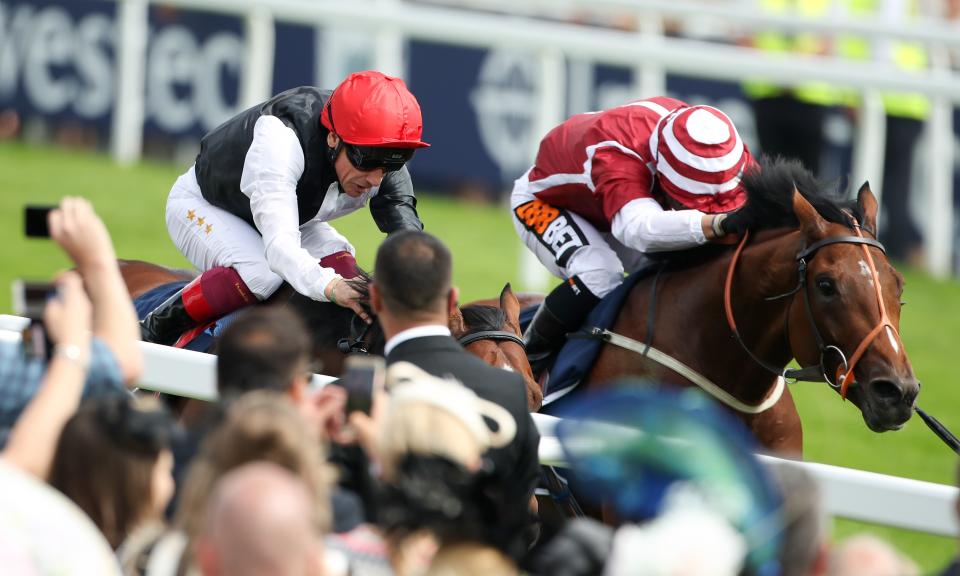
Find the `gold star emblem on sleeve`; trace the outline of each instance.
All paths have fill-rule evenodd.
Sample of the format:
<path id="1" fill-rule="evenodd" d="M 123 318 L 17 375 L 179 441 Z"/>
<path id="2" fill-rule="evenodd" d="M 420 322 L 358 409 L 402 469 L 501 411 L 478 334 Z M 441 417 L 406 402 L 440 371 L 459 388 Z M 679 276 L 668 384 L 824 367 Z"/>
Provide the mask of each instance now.
<path id="1" fill-rule="evenodd" d="M 212 224 L 207 224 L 205 227 L 205 232 L 208 236 L 212 230 L 213 227 Z"/>
<path id="2" fill-rule="evenodd" d="M 187 214 L 187 218 L 189 221 L 193 221 L 195 217 L 195 210 L 188 210 Z"/>
<path id="3" fill-rule="evenodd" d="M 197 220 L 197 225 L 199 226 L 203 226 L 205 222 L 205 218 L 203 217 L 198 217 Z"/>

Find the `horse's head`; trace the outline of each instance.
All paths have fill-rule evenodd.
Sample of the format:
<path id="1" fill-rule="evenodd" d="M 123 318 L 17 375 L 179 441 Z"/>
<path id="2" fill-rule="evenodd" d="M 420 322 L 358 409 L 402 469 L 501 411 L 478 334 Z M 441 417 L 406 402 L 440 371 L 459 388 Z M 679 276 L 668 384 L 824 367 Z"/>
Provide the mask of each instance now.
<path id="1" fill-rule="evenodd" d="M 342 371 L 345 358 L 348 353 L 365 352 L 382 355 L 384 344 L 383 331 L 368 305 L 368 290 L 370 275 L 360 270 L 360 276 L 345 281 L 363 296 L 361 303 L 373 319 L 373 323 L 368 325 L 350 309 L 332 303 L 316 301 L 297 293 L 288 287 L 284 288 L 285 292 L 279 295 L 279 299 L 286 299 L 287 304 L 304 322 L 314 341 L 314 356 L 324 373 L 331 376 L 339 376 Z"/>
<path id="2" fill-rule="evenodd" d="M 877 202 L 868 185 L 864 184 L 857 197 L 859 231 L 850 215 L 850 225 L 828 221 L 798 192 L 793 193 L 793 210 L 799 222 L 804 247 L 797 260 L 804 281 L 789 310 L 790 344 L 795 357 L 804 365 L 821 364 L 829 382 L 859 408 L 868 427 L 876 432 L 898 429 L 910 418 L 920 386 L 899 336 L 899 326 L 903 278 L 888 261 L 879 243 L 875 242 Z"/>
<path id="3" fill-rule="evenodd" d="M 508 282 L 500 294 L 499 307 L 474 304 L 459 309 L 449 318 L 449 324 L 452 334 L 464 347 L 468 351 L 490 365 L 516 372 L 522 375 L 526 384 L 528 407 L 532 410 L 538 409 L 542 402 L 542 392 L 539 385 L 535 380 L 523 346 L 519 319 L 520 305 Z"/>

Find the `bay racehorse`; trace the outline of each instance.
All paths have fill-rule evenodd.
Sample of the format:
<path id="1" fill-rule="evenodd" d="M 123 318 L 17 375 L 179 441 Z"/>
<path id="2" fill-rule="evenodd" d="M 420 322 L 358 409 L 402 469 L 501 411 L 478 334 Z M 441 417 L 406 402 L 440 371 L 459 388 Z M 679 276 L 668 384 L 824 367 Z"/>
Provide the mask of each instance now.
<path id="1" fill-rule="evenodd" d="M 802 453 L 802 431 L 799 416 L 783 377 L 824 381 L 859 408 L 867 427 L 876 432 L 899 429 L 910 417 L 920 388 L 898 332 L 904 278 L 890 265 L 876 236 L 877 200 L 866 183 L 861 187 L 855 204 L 844 206 L 828 197 L 814 178 L 796 162 L 764 160 L 760 170 L 744 175 L 743 184 L 749 194 L 745 209 L 750 230 L 736 246 L 710 246 L 671 255 L 656 274 L 650 274 L 631 289 L 612 328 L 591 334 L 606 342 L 581 388 L 595 389 L 626 375 L 646 375 L 664 383 L 687 386 L 699 379 L 719 389 L 715 395 L 737 410 L 762 444 L 775 451 Z M 791 359 L 796 359 L 804 370 L 784 372 Z M 558 402 L 572 401 L 573 393 Z"/>
<path id="2" fill-rule="evenodd" d="M 542 396 L 539 385 L 535 381 L 524 351 L 519 322 L 520 304 L 508 283 L 496 302 L 497 306 L 470 305 L 457 310 L 449 319 L 450 332 L 466 349 L 489 364 L 520 373 L 525 379 L 529 406 L 533 410 L 539 407 Z M 286 284 L 265 303 L 287 303 L 304 322 L 313 338 L 315 359 L 326 375 L 337 376 L 341 374 L 346 354 L 353 352 L 383 353 L 384 341 L 383 334 L 377 322 L 367 325 L 350 310 L 330 303 L 317 302 L 295 293 Z M 132 260 L 119 260 L 119 266 L 131 298 L 135 299 L 153 289 L 168 283 L 189 281 L 197 275 L 193 272 L 171 269 L 147 262 Z M 369 277 L 362 273 L 355 285 L 365 294 Z"/>

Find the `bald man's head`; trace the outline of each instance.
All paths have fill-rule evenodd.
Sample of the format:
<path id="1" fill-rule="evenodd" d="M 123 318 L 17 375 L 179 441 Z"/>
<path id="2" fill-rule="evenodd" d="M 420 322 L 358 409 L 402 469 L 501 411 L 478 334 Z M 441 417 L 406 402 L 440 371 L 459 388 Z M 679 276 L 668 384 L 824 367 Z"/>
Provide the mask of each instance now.
<path id="1" fill-rule="evenodd" d="M 874 536 L 862 534 L 849 538 L 834 550 L 830 562 L 828 576 L 912 576 L 918 573 L 916 567 L 910 561 L 899 554 L 896 549 L 888 543 Z"/>
<path id="2" fill-rule="evenodd" d="M 205 576 L 237 575 L 242 576 L 277 575 L 286 576 L 320 576 L 322 572 L 322 553 L 311 494 L 302 480 L 277 465 L 264 462 L 255 462 L 240 467 L 225 475 L 217 484 L 209 501 L 204 529 L 197 543 L 196 558 Z"/>

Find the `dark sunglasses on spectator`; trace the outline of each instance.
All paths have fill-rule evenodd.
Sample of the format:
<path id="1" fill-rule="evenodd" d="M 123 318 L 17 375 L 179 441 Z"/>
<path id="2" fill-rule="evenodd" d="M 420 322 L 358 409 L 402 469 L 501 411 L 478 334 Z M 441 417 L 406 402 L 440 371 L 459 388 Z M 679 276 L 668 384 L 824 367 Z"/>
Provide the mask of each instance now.
<path id="1" fill-rule="evenodd" d="M 415 149 L 360 146 L 343 143 L 343 147 L 349 160 L 354 167 L 362 171 L 370 171 L 382 168 L 386 172 L 392 172 L 400 170 L 412 157 Z"/>

